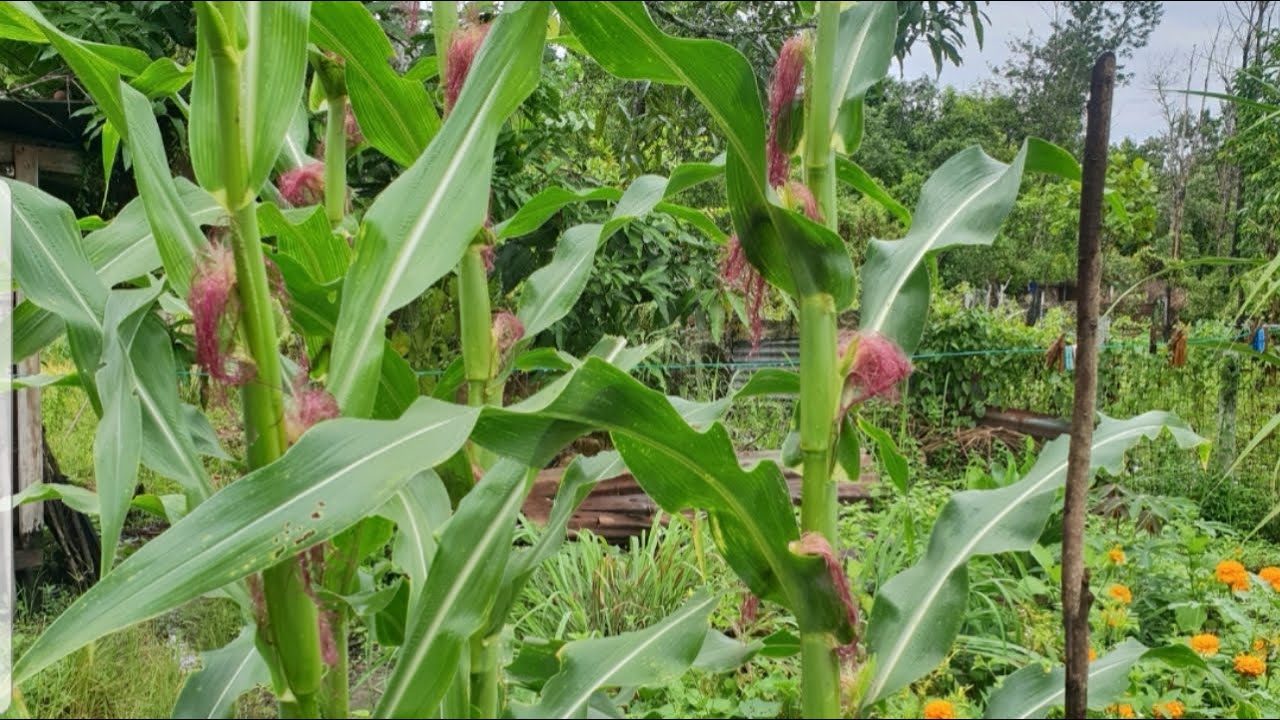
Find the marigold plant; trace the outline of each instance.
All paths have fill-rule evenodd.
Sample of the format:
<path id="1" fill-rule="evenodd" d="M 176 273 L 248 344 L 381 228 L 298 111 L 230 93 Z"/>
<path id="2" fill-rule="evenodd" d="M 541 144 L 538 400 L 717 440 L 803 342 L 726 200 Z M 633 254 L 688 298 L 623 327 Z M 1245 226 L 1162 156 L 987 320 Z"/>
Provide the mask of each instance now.
<path id="1" fill-rule="evenodd" d="M 954 705 L 950 702 L 943 700 L 931 700 L 924 706 L 924 718 L 935 719 L 954 719 L 956 716 Z"/>
<path id="2" fill-rule="evenodd" d="M 1235 670 L 1242 675 L 1253 677 L 1258 677 L 1262 675 L 1266 672 L 1266 665 L 1263 659 L 1251 654 L 1241 654 L 1236 656 L 1234 663 Z"/>
<path id="3" fill-rule="evenodd" d="M 1123 564 L 1126 559 L 1125 553 L 1120 545 L 1116 545 L 1108 551 L 1108 558 L 1111 563 L 1118 565 Z"/>
<path id="4" fill-rule="evenodd" d="M 1131 704 L 1125 703 L 1114 704 L 1107 707 L 1107 712 L 1115 717 L 1124 718 L 1132 718 L 1136 717 L 1135 713 Z"/>
<path id="5" fill-rule="evenodd" d="M 1108 590 L 1108 594 L 1114 599 L 1123 604 L 1127 605 L 1132 602 L 1132 594 L 1130 590 L 1127 586 L 1120 584 L 1113 584 Z"/>
<path id="6" fill-rule="evenodd" d="M 1232 590 L 1243 591 L 1248 589 L 1248 573 L 1240 562 L 1233 560 L 1225 560 L 1218 563 L 1215 570 L 1216 578 L 1221 582 L 1230 586 Z"/>
<path id="7" fill-rule="evenodd" d="M 1152 713 L 1155 718 L 1168 718 L 1174 720 L 1182 718 L 1185 712 L 1185 707 L 1183 703 L 1176 700 L 1163 703 L 1154 703 L 1152 707 Z"/>
<path id="8" fill-rule="evenodd" d="M 1280 591 L 1280 567 L 1274 566 L 1268 566 L 1259 570 L 1258 574 L 1261 579 L 1269 584 L 1275 591 Z"/>
<path id="9" fill-rule="evenodd" d="M 1208 656 L 1214 655 L 1219 652 L 1220 644 L 1219 640 L 1214 634 L 1202 633 L 1192 637 L 1189 644 L 1194 651 L 1201 655 Z"/>

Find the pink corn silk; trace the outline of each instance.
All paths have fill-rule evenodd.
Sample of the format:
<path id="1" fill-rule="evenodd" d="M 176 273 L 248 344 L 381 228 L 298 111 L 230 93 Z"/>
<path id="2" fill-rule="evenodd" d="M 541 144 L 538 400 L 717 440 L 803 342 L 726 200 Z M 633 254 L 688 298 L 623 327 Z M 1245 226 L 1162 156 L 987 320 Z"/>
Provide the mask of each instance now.
<path id="1" fill-rule="evenodd" d="M 335 398 L 325 389 L 312 387 L 296 390 L 285 418 L 287 436 L 290 444 L 294 444 L 310 428 L 321 421 L 337 418 L 341 413 Z"/>
<path id="2" fill-rule="evenodd" d="M 796 544 L 795 549 L 796 554 L 818 556 L 822 559 L 846 614 L 846 620 L 856 632 L 859 618 L 857 606 L 852 597 L 849 581 L 840 562 L 826 538 L 818 532 L 806 532 Z M 849 659 L 855 654 L 858 642 L 856 636 L 852 642 L 837 648 L 837 653 L 844 659 Z"/>
<path id="3" fill-rule="evenodd" d="M 196 347 L 196 360 L 216 381 L 231 385 L 243 385 L 252 379 L 256 372 L 252 365 L 231 358 L 224 346 L 220 331 L 224 321 L 237 322 L 235 294 L 237 284 L 235 262 L 231 250 L 225 243 L 213 242 L 196 267 L 187 301 L 192 312 Z"/>
<path id="4" fill-rule="evenodd" d="M 506 310 L 495 314 L 493 318 L 492 331 L 497 351 L 500 356 L 505 356 L 517 342 L 523 338 L 525 330 L 523 324 L 518 317 Z"/>
<path id="5" fill-rule="evenodd" d="M 446 114 L 455 106 L 472 64 L 490 28 L 489 23 L 471 26 L 455 31 L 446 56 L 445 101 L 446 99 Z"/>
<path id="6" fill-rule="evenodd" d="M 301 207 L 320 204 L 324 198 L 324 162 L 314 162 L 288 171 L 280 175 L 277 184 L 281 194 L 292 206 Z"/>
<path id="7" fill-rule="evenodd" d="M 855 331 L 845 331 L 840 334 L 839 354 L 842 358 L 847 352 L 850 342 L 856 342 L 852 366 L 845 380 L 846 402 L 844 410 L 874 397 L 897 398 L 896 385 L 913 373 L 912 363 L 896 344 L 878 333 L 863 333 Z"/>
<path id="8" fill-rule="evenodd" d="M 801 182 L 792 180 L 786 183 L 786 189 L 799 204 L 801 209 L 808 218 L 816 222 L 823 222 L 816 199 L 808 186 Z"/>
<path id="9" fill-rule="evenodd" d="M 781 122 L 790 120 L 783 113 L 789 113 L 796 98 L 805 64 L 805 58 L 808 48 L 808 38 L 800 33 L 786 41 L 780 51 L 774 69 L 769 91 L 769 123 L 767 143 L 769 182 L 776 187 L 785 184 L 790 171 L 790 153 L 779 144 L 778 137 Z"/>
<path id="10" fill-rule="evenodd" d="M 753 354 L 758 350 L 763 334 L 762 308 L 767 288 L 767 284 L 764 278 L 747 259 L 736 234 L 729 238 L 726 256 L 721 266 L 721 273 L 727 286 L 743 294 L 744 303 L 749 321 Z"/>

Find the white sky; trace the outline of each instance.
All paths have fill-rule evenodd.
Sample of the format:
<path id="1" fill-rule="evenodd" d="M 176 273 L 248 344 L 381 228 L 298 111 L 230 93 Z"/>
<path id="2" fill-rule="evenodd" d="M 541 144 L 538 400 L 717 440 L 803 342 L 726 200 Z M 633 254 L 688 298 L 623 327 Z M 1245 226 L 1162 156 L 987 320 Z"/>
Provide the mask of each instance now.
<path id="1" fill-rule="evenodd" d="M 1135 52 L 1128 61 L 1122 61 L 1122 70 L 1133 76 L 1128 84 L 1116 88 L 1113 100 L 1111 142 L 1117 143 L 1127 136 L 1139 141 L 1162 132 L 1164 123 L 1153 89 L 1152 75 L 1159 67 L 1175 68 L 1179 87 L 1185 87 L 1189 65 L 1194 55 L 1198 60 L 1193 89 L 1202 89 L 1209 53 L 1221 23 L 1222 27 L 1216 54 L 1218 61 L 1210 75 L 1210 91 L 1222 91 L 1223 83 L 1217 70 L 1224 59 L 1233 66 L 1239 64 L 1239 53 L 1231 44 L 1231 27 L 1239 22 L 1230 0 L 1177 0 L 1162 3 L 1165 7 L 1163 19 L 1152 34 L 1147 46 Z M 983 80 L 995 77 L 993 70 L 1011 56 L 1007 41 L 1024 37 L 1033 30 L 1042 40 L 1047 34 L 1054 3 L 1047 0 L 996 0 L 983 8 L 990 21 L 985 30 L 983 50 L 979 51 L 970 30 L 965 33 L 966 45 L 959 51 L 964 65 L 956 67 L 944 61 L 939 82 L 964 90 L 973 87 Z M 920 41 L 904 62 L 902 78 L 909 80 L 925 75 L 933 78 L 936 70 L 926 43 Z M 1207 106 L 1217 114 L 1219 104 L 1211 99 Z M 899 70 L 895 60 L 889 72 L 897 78 Z"/>

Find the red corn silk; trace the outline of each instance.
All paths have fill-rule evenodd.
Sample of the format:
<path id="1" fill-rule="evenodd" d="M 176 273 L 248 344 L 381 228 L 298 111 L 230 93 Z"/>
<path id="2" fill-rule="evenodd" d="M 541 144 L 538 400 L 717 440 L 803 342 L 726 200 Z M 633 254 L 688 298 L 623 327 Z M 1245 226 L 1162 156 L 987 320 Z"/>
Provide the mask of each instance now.
<path id="1" fill-rule="evenodd" d="M 749 321 L 753 354 L 758 350 L 763 334 L 762 308 L 767 288 L 766 280 L 748 260 L 736 234 L 729 239 L 727 252 L 721 266 L 721 273 L 727 286 L 743 294 L 745 307 Z"/>
<path id="2" fill-rule="evenodd" d="M 895 343 L 879 333 L 865 333 L 858 331 L 843 331 L 839 340 L 838 360 L 848 367 L 844 385 L 842 401 L 842 412 L 873 397 L 896 399 L 898 383 L 906 379 L 914 369 L 909 359 Z M 852 344 L 853 358 L 847 357 Z"/>
<path id="3" fill-rule="evenodd" d="M 456 103 L 473 62 L 490 28 L 490 23 L 472 25 L 454 32 L 446 55 L 445 104 L 446 113 L 450 111 Z"/>
<path id="4" fill-rule="evenodd" d="M 324 198 L 324 162 L 316 162 L 298 167 L 281 174 L 277 182 L 281 194 L 293 207 L 301 207 L 320 204 Z"/>
<path id="5" fill-rule="evenodd" d="M 774 69 L 769 91 L 769 121 L 767 147 L 769 182 L 774 187 L 781 186 L 787 181 L 790 169 L 790 156 L 791 112 L 799 89 L 809 45 L 808 36 L 802 33 L 787 40 L 780 51 Z M 781 135 L 788 142 L 785 146 L 779 141 Z"/>
<path id="6" fill-rule="evenodd" d="M 192 312 L 195 338 L 197 363 L 216 381 L 231 385 L 244 385 L 256 375 L 256 370 L 250 363 L 231 357 L 232 338 L 235 334 L 226 329 L 234 329 L 238 323 L 237 279 L 234 257 L 231 250 L 226 244 L 214 241 L 206 250 L 195 269 L 188 297 L 188 304 Z"/>

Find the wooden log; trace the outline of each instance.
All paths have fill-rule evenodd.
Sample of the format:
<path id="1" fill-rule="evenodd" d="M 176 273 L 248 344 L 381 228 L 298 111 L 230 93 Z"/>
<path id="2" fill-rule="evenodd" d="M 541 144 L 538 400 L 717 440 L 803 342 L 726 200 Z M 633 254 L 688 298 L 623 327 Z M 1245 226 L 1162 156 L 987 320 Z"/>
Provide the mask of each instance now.
<path id="1" fill-rule="evenodd" d="M 619 475 L 601 480 L 570 518 L 569 533 L 571 538 L 584 529 L 612 541 L 622 541 L 651 529 L 656 517 L 661 517 L 664 524 L 669 520 L 654 501 L 642 489 L 631 474 L 624 470 Z M 540 471 L 523 506 L 523 512 L 527 519 L 539 526 L 547 523 L 564 468 L 549 468 Z M 876 481 L 873 459 L 864 453 L 862 474 L 858 482 L 841 482 L 838 486 L 838 496 L 841 503 L 867 502 L 871 497 L 871 487 Z M 800 503 L 802 479 L 799 472 L 790 468 L 782 468 L 793 503 Z M 739 455 L 742 466 L 749 468 L 766 459 L 777 460 L 777 453 L 749 452 Z M 691 517 L 692 513 L 686 510 L 685 515 Z"/>

